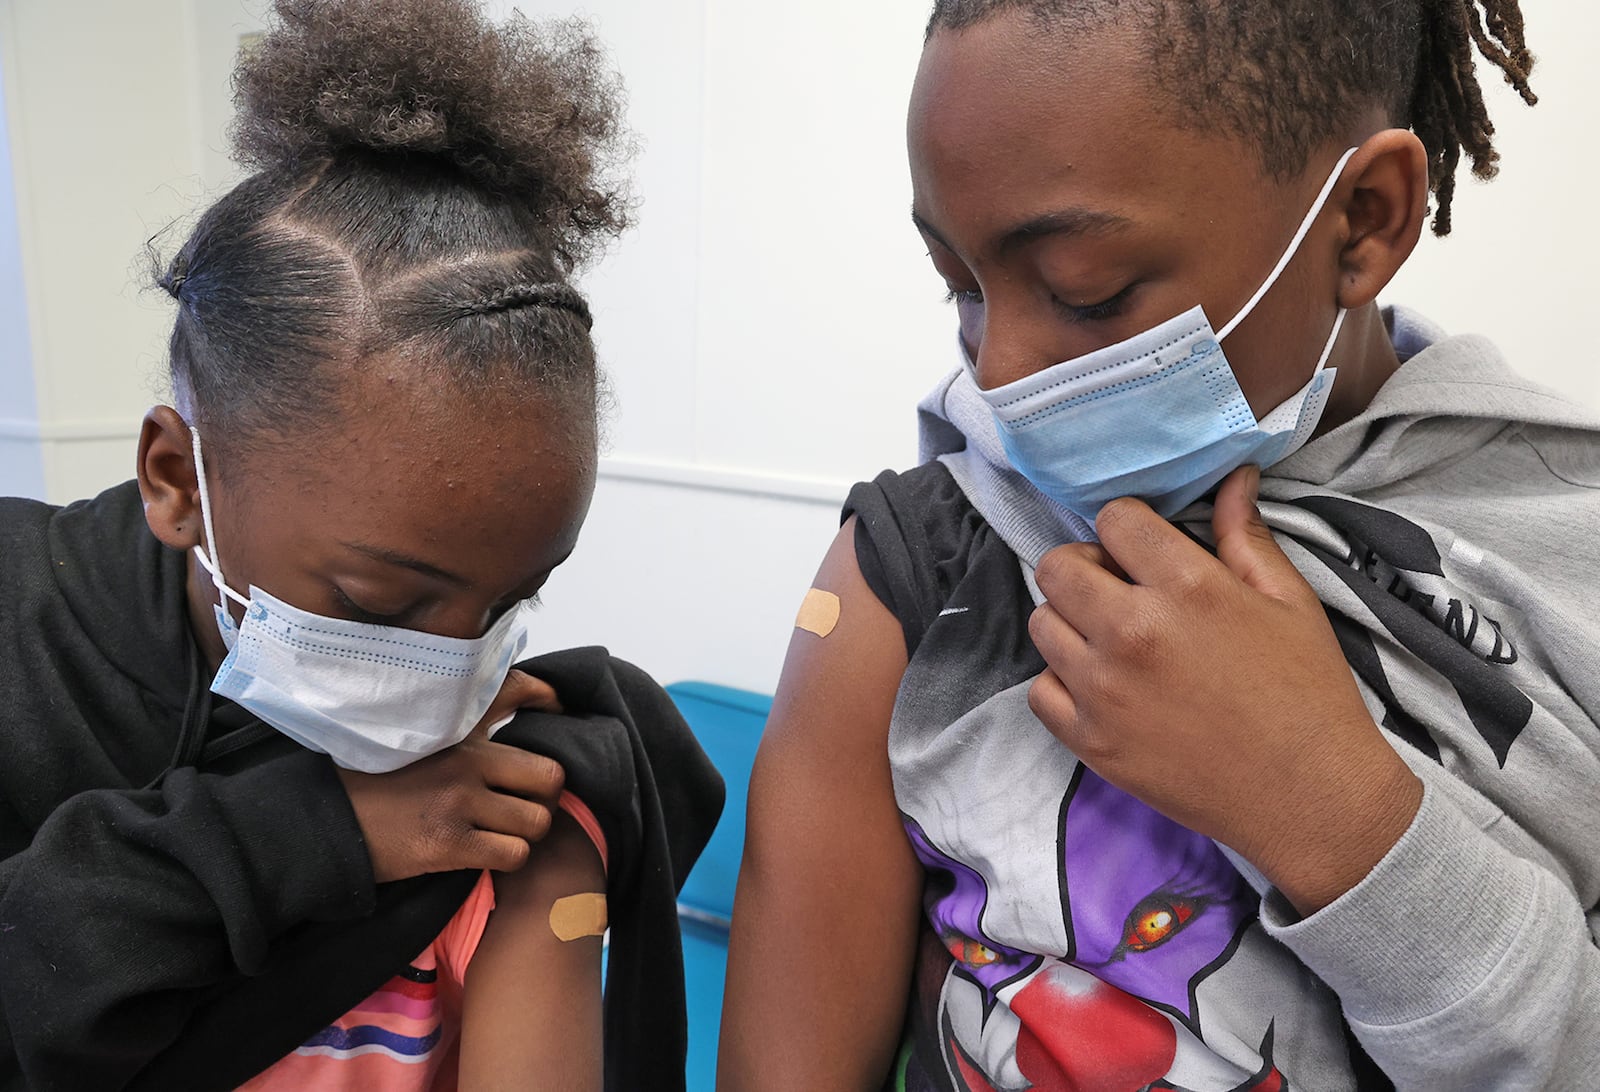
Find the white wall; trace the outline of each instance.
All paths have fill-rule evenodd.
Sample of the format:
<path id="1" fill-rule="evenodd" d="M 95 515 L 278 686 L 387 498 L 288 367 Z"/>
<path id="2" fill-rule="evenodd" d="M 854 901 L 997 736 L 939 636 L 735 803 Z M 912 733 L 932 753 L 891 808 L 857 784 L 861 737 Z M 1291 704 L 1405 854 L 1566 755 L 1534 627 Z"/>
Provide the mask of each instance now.
<path id="1" fill-rule="evenodd" d="M 914 458 L 912 404 L 950 364 L 951 320 L 910 221 L 902 118 L 928 4 L 921 0 L 774 5 L 735 0 L 496 1 L 501 11 L 591 14 L 629 79 L 635 124 L 648 142 L 641 170 L 642 226 L 591 279 L 603 349 L 621 401 L 612 454 L 640 477 L 669 476 L 681 462 L 735 472 L 751 490 L 792 482 L 813 500 L 776 502 L 647 482 L 604 482 L 582 548 L 544 595 L 553 638 L 603 641 L 670 678 L 691 674 L 768 690 L 774 684 L 794 609 L 836 521 L 831 505 L 847 482 Z M 1527 111 L 1491 70 L 1485 72 L 1506 161 L 1493 186 L 1462 185 L 1452 238 L 1427 241 L 1389 294 L 1457 329 L 1486 331 L 1530 375 L 1600 407 L 1600 372 L 1565 347 L 1584 344 L 1588 293 L 1600 287 L 1587 259 L 1600 243 L 1600 214 L 1579 190 L 1600 166 L 1585 137 L 1598 123 L 1595 79 L 1583 51 L 1600 33 L 1597 9 L 1568 3 L 1536 12 L 1530 30 L 1541 53 L 1539 110 Z M 1533 248 L 1521 262 L 1499 256 Z"/>
<path id="2" fill-rule="evenodd" d="M 6 78 L 8 69 L 0 53 L 0 495 L 42 496 L 44 489 L 44 470 L 38 435 L 38 408 L 33 376 L 33 361 L 28 335 L 27 297 L 17 219 L 6 108 Z"/>
<path id="3" fill-rule="evenodd" d="M 140 413 L 154 400 L 154 378 L 170 322 L 168 300 L 144 289 L 143 246 L 152 235 L 192 206 L 195 195 L 194 104 L 187 61 L 192 26 L 185 0 L 62 2 L 58 0 L 9 0 L 0 7 L 0 60 L 7 73 L 7 106 L 18 235 L 27 281 L 27 314 L 37 405 L 37 432 L 47 494 L 65 500 L 130 476 Z"/>
<path id="4" fill-rule="evenodd" d="M 594 20 L 628 82 L 633 123 L 645 142 L 639 166 L 640 225 L 590 278 L 602 353 L 620 399 L 609 466 L 580 550 L 545 590 L 543 622 L 554 643 L 601 642 L 666 678 L 694 677 L 767 691 L 774 687 L 796 608 L 837 525 L 837 511 L 851 481 L 915 459 L 912 405 L 950 364 L 951 339 L 940 286 L 909 223 L 909 183 L 903 147 L 904 102 L 920 52 L 922 0 L 826 1 L 781 6 L 737 0 L 588 0 L 580 9 Z M 564 15 L 576 8 L 564 0 L 496 0 L 495 10 Z"/>
<path id="5" fill-rule="evenodd" d="M 603 642 L 666 679 L 692 676 L 769 691 L 774 684 L 795 608 L 830 537 L 848 482 L 913 459 L 913 402 L 950 364 L 951 320 L 909 220 L 902 115 L 920 44 L 926 0 L 816 0 L 800 5 L 713 0 L 489 0 L 492 11 L 592 15 L 629 82 L 633 123 L 643 138 L 640 226 L 589 276 L 602 352 L 620 400 L 609 459 L 581 549 L 547 588 L 542 626 L 549 645 Z M 228 73 L 239 33 L 257 28 L 264 0 L 0 1 L 0 67 L 14 64 L 21 38 L 23 102 L 8 101 L 31 308 L 40 431 L 59 440 L 76 427 L 100 440 L 45 444 L 51 497 L 64 500 L 126 476 L 137 419 L 158 385 L 159 336 L 169 314 L 162 299 L 140 301 L 130 269 L 145 235 L 233 178 L 224 150 Z M 1493 88 L 1506 167 L 1493 187 L 1464 186 L 1451 241 L 1428 242 L 1392 292 L 1454 327 L 1494 335 L 1523 370 L 1600 406 L 1600 378 L 1582 354 L 1600 220 L 1580 187 L 1600 166 L 1586 139 L 1596 128 L 1596 82 L 1583 51 L 1600 33 L 1600 15 L 1586 4 L 1530 5 L 1543 105 L 1531 112 Z M 5 207 L 0 190 L 0 267 L 3 271 Z"/>
<path id="6" fill-rule="evenodd" d="M 1456 197 L 1453 234 L 1442 241 L 1428 234 L 1388 295 L 1420 309 L 1455 332 L 1484 332 L 1499 343 L 1519 371 L 1600 408 L 1600 373 L 1587 346 L 1599 283 L 1594 258 L 1600 247 L 1600 205 L 1594 200 L 1600 156 L 1593 137 L 1600 132 L 1600 84 L 1591 52 L 1600 35 L 1600 6 L 1568 0 L 1524 0 L 1530 44 L 1538 58 L 1532 85 L 1542 101 L 1530 110 L 1505 83 L 1496 69 L 1478 63 L 1503 160 L 1499 177 L 1489 184 L 1475 181 L 1465 171 Z"/>

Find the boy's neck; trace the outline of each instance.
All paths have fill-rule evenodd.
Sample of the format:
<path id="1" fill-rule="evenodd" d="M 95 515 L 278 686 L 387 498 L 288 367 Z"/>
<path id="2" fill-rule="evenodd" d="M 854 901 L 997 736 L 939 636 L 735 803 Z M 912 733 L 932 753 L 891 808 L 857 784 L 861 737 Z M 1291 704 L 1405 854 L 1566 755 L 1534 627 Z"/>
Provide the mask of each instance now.
<path id="1" fill-rule="evenodd" d="M 1382 387 L 1400 366 L 1381 308 L 1375 302 L 1348 314 L 1340 344 L 1328 365 L 1338 371 L 1335 386 L 1315 434 L 1319 436 L 1346 423 L 1366 410 Z"/>

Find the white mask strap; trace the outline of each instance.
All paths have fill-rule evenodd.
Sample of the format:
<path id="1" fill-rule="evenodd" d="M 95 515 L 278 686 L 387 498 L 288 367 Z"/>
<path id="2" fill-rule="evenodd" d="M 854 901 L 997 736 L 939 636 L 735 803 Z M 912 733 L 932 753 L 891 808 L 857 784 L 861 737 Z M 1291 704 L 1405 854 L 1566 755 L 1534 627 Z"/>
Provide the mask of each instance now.
<path id="1" fill-rule="evenodd" d="M 222 575 L 216 546 L 206 473 L 198 430 L 191 425 L 192 447 L 196 469 L 206 543 L 205 547 L 196 547 L 195 552 L 202 566 L 211 576 L 213 582 L 219 593 L 246 608 L 250 607 L 250 601 L 236 592 L 227 585 Z"/>
<path id="2" fill-rule="evenodd" d="M 1319 359 L 1318 365 L 1313 373 L 1313 379 L 1325 369 L 1343 325 L 1348 312 L 1342 307 L 1338 309 L 1335 323 Z"/>
<path id="3" fill-rule="evenodd" d="M 1275 284 L 1294 257 L 1314 223 L 1323 210 L 1344 169 L 1359 148 L 1350 148 L 1340 159 L 1325 183 L 1316 200 L 1271 274 L 1233 319 L 1216 332 L 1218 340 L 1224 340 L 1246 319 Z"/>

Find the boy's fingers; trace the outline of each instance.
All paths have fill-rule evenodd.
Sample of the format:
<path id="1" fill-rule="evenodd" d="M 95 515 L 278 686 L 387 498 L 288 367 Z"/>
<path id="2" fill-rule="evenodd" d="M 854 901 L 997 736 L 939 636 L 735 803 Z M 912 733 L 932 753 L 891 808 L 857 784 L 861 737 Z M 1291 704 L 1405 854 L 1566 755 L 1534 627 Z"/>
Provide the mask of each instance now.
<path id="1" fill-rule="evenodd" d="M 1300 598 L 1306 589 L 1304 580 L 1277 543 L 1261 516 L 1257 504 L 1261 471 L 1253 465 L 1235 470 L 1223 483 L 1218 492 L 1213 518 L 1218 557 L 1232 573 L 1249 587 L 1273 598 L 1288 601 Z"/>
<path id="2" fill-rule="evenodd" d="M 1214 563 L 1206 552 L 1141 500 L 1123 497 L 1104 506 L 1097 517 L 1096 530 L 1108 555 L 1134 583 L 1145 586 L 1157 586 L 1188 578 L 1195 565 L 1205 566 Z"/>
<path id="3" fill-rule="evenodd" d="M 1034 610 L 1028 621 L 1029 635 L 1037 649 L 1054 671 L 1072 676 L 1074 667 L 1079 663 L 1087 648 L 1087 641 L 1082 633 L 1047 602 Z"/>
<path id="4" fill-rule="evenodd" d="M 1052 550 L 1041 559 L 1035 571 L 1036 582 L 1052 608 L 1063 618 L 1086 633 L 1100 620 L 1116 617 L 1125 611 L 1124 603 L 1131 590 L 1114 561 L 1103 547 L 1094 544 L 1076 543 Z"/>
<path id="5" fill-rule="evenodd" d="M 1047 670 L 1036 678 L 1029 691 L 1029 707 L 1036 717 L 1055 735 L 1062 738 L 1064 731 L 1069 737 L 1077 719 L 1077 707 L 1070 691 L 1053 671 Z"/>

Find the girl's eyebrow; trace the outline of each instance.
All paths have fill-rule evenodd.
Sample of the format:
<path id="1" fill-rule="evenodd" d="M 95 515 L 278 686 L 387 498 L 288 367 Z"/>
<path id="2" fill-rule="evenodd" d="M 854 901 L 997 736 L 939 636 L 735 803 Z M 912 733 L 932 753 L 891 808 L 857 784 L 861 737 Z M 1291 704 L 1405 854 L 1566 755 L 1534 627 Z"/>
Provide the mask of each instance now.
<path id="1" fill-rule="evenodd" d="M 389 549 L 352 542 L 343 542 L 343 546 L 381 562 L 411 570 L 462 587 L 469 586 L 470 581 L 460 575 L 438 567 L 430 563 Z"/>
<path id="2" fill-rule="evenodd" d="M 1132 221 L 1125 217 L 1105 211 L 1079 207 L 1069 207 L 1036 216 L 1000 233 L 995 249 L 1002 255 L 1045 237 L 1056 236 L 1095 236 L 1123 230 L 1132 225 Z M 953 253 L 954 249 L 936 228 L 913 208 L 912 221 L 921 232 Z"/>

